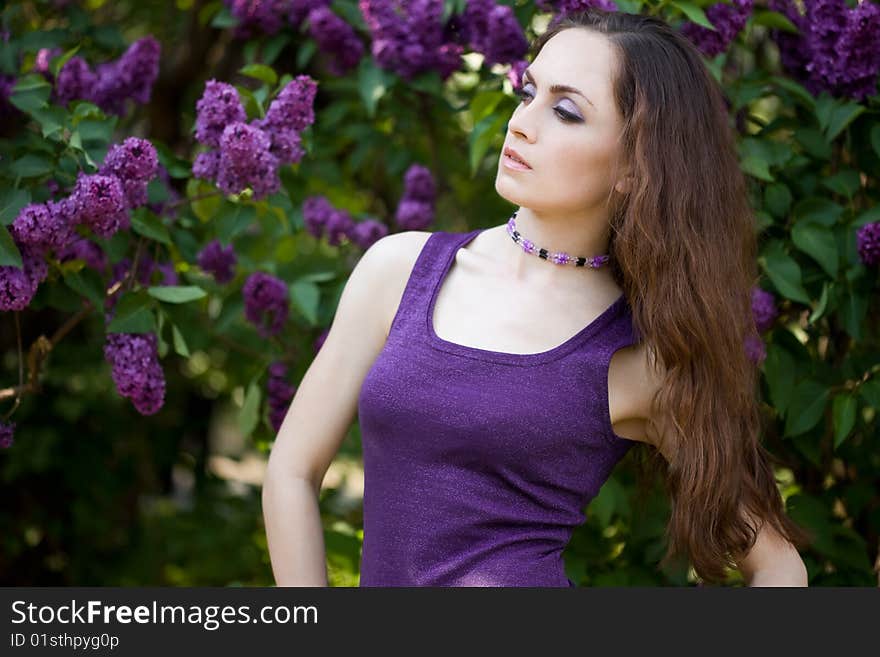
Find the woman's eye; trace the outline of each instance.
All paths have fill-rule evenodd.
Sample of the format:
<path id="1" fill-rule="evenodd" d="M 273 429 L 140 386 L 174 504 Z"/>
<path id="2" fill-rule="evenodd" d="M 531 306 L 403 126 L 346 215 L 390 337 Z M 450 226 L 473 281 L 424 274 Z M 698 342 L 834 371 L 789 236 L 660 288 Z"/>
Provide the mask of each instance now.
<path id="1" fill-rule="evenodd" d="M 578 122 L 579 118 L 576 116 L 558 108 L 553 108 L 556 113 L 563 121 L 570 122 Z M 532 94 L 526 91 L 522 88 L 514 90 L 514 93 L 523 101 L 532 97 Z"/>

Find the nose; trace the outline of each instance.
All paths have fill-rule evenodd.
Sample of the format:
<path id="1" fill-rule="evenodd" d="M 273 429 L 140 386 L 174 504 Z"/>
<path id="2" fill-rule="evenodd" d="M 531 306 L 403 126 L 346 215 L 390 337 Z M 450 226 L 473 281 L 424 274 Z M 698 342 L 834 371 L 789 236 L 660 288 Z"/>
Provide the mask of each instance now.
<path id="1" fill-rule="evenodd" d="M 533 142 L 536 134 L 536 129 L 534 125 L 534 121 L 531 117 L 532 113 L 530 110 L 534 104 L 526 106 L 520 105 L 515 109 L 507 126 L 507 132 L 514 134 L 528 142 Z"/>

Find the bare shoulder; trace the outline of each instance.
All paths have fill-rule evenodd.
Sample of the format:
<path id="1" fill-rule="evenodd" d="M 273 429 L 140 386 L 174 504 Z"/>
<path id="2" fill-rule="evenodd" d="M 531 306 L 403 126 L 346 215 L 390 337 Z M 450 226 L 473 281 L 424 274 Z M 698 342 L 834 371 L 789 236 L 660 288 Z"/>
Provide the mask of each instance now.
<path id="1" fill-rule="evenodd" d="M 369 268 L 372 275 L 376 277 L 377 300 L 380 304 L 386 337 L 414 265 L 425 243 L 432 233 L 427 231 L 410 230 L 386 235 L 378 240 L 368 249 L 362 258 L 370 260 Z"/>
<path id="2" fill-rule="evenodd" d="M 609 392 L 610 402 L 614 408 L 613 417 L 615 432 L 622 436 L 658 447 L 668 461 L 672 455 L 672 445 L 662 445 L 661 436 L 667 435 L 666 427 L 653 406 L 653 401 L 663 383 L 664 373 L 662 366 L 652 354 L 645 343 L 641 342 L 615 352 L 609 367 Z"/>

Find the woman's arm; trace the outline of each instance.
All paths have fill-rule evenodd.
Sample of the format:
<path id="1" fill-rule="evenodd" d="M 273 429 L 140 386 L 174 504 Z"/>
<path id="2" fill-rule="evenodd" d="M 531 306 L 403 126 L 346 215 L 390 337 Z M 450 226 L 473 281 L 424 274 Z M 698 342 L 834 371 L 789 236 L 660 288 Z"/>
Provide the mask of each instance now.
<path id="1" fill-rule="evenodd" d="M 782 537 L 767 523 L 762 523 L 754 545 L 746 557 L 737 564 L 748 586 L 753 587 L 761 586 L 770 587 L 808 587 L 808 575 L 805 564 L 794 546 Z M 743 515 L 755 526 L 751 516 L 743 510 Z"/>

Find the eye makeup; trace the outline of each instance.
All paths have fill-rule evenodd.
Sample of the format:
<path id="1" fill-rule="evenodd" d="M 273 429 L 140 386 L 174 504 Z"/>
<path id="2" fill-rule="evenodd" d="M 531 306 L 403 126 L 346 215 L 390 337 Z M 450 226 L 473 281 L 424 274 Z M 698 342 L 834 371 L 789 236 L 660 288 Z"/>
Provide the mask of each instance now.
<path id="1" fill-rule="evenodd" d="M 567 111 L 557 106 L 553 108 L 556 113 L 564 122 L 575 123 L 580 123 L 584 120 L 579 116 L 573 113 Z M 532 94 L 524 90 L 524 85 L 519 89 L 514 92 L 524 101 L 532 98 Z"/>

